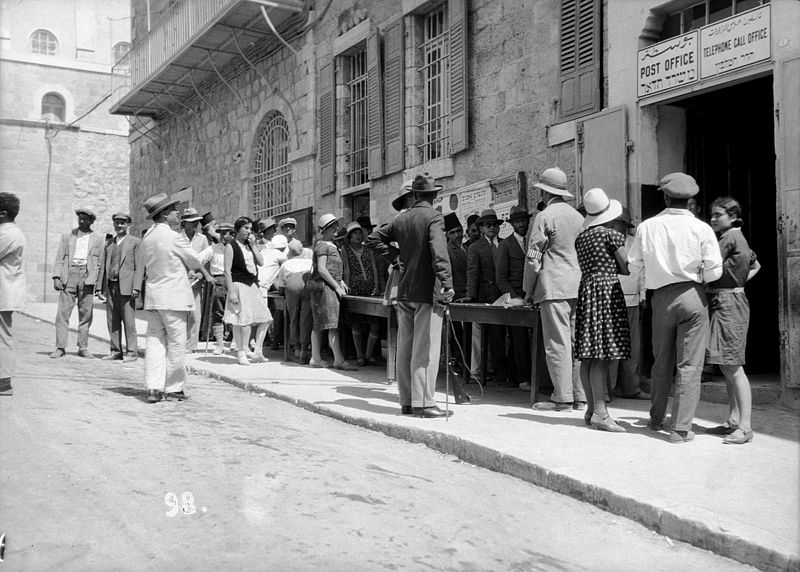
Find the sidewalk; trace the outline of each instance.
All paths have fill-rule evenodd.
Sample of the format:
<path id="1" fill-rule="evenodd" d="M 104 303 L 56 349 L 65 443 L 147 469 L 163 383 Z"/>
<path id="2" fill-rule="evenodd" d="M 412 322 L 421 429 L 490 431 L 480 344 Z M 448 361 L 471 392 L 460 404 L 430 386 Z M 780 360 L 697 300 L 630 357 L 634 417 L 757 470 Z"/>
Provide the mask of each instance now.
<path id="1" fill-rule="evenodd" d="M 722 446 L 720 437 L 703 434 L 703 429 L 722 422 L 727 410 L 725 405 L 701 402 L 695 420 L 696 441 L 687 444 L 669 445 L 666 432 L 656 434 L 647 429 L 649 402 L 619 399 L 610 404 L 611 414 L 628 429 L 628 434 L 610 434 L 586 428 L 581 412 L 533 411 L 529 406 L 529 393 L 490 386 L 481 402 L 450 406 L 456 414 L 449 420 L 426 420 L 400 415 L 396 387 L 386 384 L 385 369 L 370 366 L 353 373 L 281 363 L 283 353 L 270 352 L 270 363 L 239 366 L 233 356 L 192 355 L 187 361 L 190 370 L 224 380 L 241 388 L 299 405 L 303 408 L 412 442 L 417 442 L 482 467 L 501 472 L 576 498 L 637 521 L 662 534 L 766 570 L 800 570 L 800 419 L 796 412 L 774 405 L 754 405 L 754 442 L 741 446 Z M 52 324 L 56 311 L 56 304 L 31 304 L 24 314 Z M 102 341 L 108 340 L 103 306 L 96 306 L 91 336 Z M 445 400 L 442 381 L 437 397 L 442 408 Z M 145 320 L 136 320 L 140 334 L 145 332 Z M 75 341 L 71 334 L 68 353 L 75 353 Z M 468 392 L 474 395 L 479 388 L 470 384 Z M 106 346 L 94 343 L 93 350 Z M 74 312 L 72 328 L 78 323 Z"/>

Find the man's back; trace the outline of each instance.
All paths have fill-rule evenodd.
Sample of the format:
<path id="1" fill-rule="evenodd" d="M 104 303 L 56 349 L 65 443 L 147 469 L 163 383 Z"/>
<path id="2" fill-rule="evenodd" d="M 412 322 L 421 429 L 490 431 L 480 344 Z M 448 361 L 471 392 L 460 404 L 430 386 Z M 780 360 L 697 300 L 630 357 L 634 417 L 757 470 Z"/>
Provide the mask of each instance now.
<path id="1" fill-rule="evenodd" d="M 540 275 L 536 283 L 534 293 L 534 301 L 538 303 L 544 300 L 576 298 L 581 275 L 574 244 L 577 237 L 583 229 L 583 217 L 570 205 L 562 201 L 557 201 L 550 204 L 536 217 L 531 238 L 531 249 L 537 243 L 543 250 Z"/>
<path id="2" fill-rule="evenodd" d="M 193 310 L 194 300 L 187 274 L 187 269 L 197 270 L 200 266 L 199 259 L 188 241 L 162 223 L 156 223 L 146 234 L 138 247 L 137 276 L 143 272 L 146 276 L 145 309 Z"/>
<path id="3" fill-rule="evenodd" d="M 713 281 L 721 275 L 721 258 L 717 240 L 710 226 L 696 218 L 686 209 L 666 208 L 659 214 L 642 222 L 639 226 L 629 256 L 632 275 L 636 275 L 644 268 L 646 288 L 654 290 L 673 283 L 690 281 L 700 283 Z"/>
<path id="4" fill-rule="evenodd" d="M 451 268 L 446 245 L 443 215 L 425 202 L 417 202 L 411 208 L 395 217 L 385 229 L 379 230 L 376 234 L 386 236 L 388 242 L 396 241 L 399 245 L 399 256 L 404 273 L 398 288 L 397 301 L 432 303 L 433 299 L 435 278 L 439 278 L 443 287 L 452 288 Z M 368 245 L 376 246 L 372 241 Z M 384 250 L 378 247 L 378 251 Z"/>

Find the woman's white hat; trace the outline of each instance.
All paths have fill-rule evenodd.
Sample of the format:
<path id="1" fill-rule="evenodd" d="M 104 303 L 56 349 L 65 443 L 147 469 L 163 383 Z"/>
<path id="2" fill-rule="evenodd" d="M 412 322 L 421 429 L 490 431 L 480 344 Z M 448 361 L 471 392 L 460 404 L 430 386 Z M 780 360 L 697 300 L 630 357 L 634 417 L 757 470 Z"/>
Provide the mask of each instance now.
<path id="1" fill-rule="evenodd" d="M 587 214 L 583 224 L 586 228 L 600 225 L 615 219 L 621 215 L 622 211 L 622 206 L 620 202 L 614 199 L 609 199 L 605 193 L 601 188 L 593 188 L 586 192 L 584 196 L 584 205 Z"/>
<path id="2" fill-rule="evenodd" d="M 330 213 L 326 213 L 319 217 L 318 222 L 318 229 L 323 230 L 330 225 L 338 220 L 336 216 Z"/>

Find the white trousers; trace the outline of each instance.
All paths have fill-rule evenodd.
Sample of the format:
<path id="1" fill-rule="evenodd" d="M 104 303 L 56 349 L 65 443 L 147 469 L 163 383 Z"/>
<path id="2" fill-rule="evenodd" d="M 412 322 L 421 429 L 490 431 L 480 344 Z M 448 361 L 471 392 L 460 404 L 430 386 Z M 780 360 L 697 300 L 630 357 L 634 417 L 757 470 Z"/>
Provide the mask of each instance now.
<path id="1" fill-rule="evenodd" d="M 147 324 L 145 366 L 145 380 L 148 391 L 153 389 L 166 392 L 178 392 L 184 390 L 186 377 L 185 364 L 187 337 L 187 321 L 191 311 L 169 310 L 146 310 L 146 316 Z"/>

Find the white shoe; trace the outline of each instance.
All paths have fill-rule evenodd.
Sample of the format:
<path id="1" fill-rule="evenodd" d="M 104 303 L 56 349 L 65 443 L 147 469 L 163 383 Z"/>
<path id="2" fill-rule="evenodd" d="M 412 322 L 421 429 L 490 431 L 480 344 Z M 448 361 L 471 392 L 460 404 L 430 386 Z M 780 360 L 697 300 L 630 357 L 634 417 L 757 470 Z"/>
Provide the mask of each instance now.
<path id="1" fill-rule="evenodd" d="M 237 358 L 238 363 L 242 365 L 249 365 L 250 363 L 245 353 L 246 352 L 239 352 Z"/>
<path id="2" fill-rule="evenodd" d="M 223 354 L 225 350 L 224 346 L 219 346 L 219 345 L 215 347 L 212 353 L 212 355 L 221 355 Z"/>
<path id="3" fill-rule="evenodd" d="M 270 361 L 262 354 L 255 353 L 251 355 L 253 356 L 248 356 L 253 363 L 264 363 Z"/>

